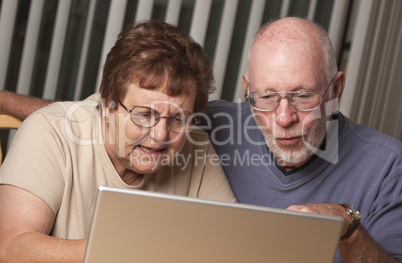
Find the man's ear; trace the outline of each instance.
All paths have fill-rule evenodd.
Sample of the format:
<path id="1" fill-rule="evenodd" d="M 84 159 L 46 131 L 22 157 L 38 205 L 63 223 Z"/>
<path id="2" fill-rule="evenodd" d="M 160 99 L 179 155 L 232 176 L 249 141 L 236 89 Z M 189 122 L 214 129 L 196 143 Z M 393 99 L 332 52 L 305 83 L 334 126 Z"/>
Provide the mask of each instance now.
<path id="1" fill-rule="evenodd" d="M 345 86 L 345 76 L 344 72 L 340 71 L 339 71 L 334 79 L 334 80 L 333 92 L 336 98 L 338 98 L 338 100 L 340 100 Z"/>
<path id="2" fill-rule="evenodd" d="M 247 93 L 248 82 L 246 73 L 244 73 L 242 77 L 242 81 L 243 87 L 244 92 Z"/>

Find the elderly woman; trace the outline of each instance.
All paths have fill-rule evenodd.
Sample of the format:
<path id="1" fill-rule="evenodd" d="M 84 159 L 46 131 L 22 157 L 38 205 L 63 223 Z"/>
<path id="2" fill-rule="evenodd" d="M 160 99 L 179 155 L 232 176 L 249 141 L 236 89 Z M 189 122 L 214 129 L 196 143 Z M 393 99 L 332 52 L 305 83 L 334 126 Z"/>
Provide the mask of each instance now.
<path id="1" fill-rule="evenodd" d="M 81 102 L 67 102 L 55 103 L 38 111 L 26 119 L 18 131 L 12 146 L 0 171 L 0 262 L 42 262 L 82 262 L 89 230 L 97 188 L 101 185 L 147 190 L 194 197 L 234 202 L 235 200 L 218 161 L 207 159 L 215 154 L 206 134 L 199 129 L 193 129 L 197 122 L 194 113 L 203 111 L 213 80 L 213 76 L 208 57 L 201 47 L 180 29 L 162 22 L 146 21 L 126 28 L 121 34 L 106 59 L 100 92 Z"/>

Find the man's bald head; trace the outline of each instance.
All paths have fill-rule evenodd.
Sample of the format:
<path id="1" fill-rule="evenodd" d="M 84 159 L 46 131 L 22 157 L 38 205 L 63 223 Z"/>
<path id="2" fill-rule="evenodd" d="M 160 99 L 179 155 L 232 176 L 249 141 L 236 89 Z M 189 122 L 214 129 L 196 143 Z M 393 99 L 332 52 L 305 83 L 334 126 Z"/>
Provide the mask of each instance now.
<path id="1" fill-rule="evenodd" d="M 255 36 L 249 56 L 249 67 L 252 67 L 252 63 L 255 56 L 260 57 L 265 53 L 269 51 L 271 54 L 277 51 L 283 51 L 287 49 L 298 49 L 306 54 L 316 61 L 320 69 L 324 71 L 328 82 L 338 71 L 336 60 L 331 42 L 327 33 L 320 25 L 313 23 L 301 18 L 293 17 L 287 17 L 273 22 L 269 22 L 262 26 L 262 27 Z"/>

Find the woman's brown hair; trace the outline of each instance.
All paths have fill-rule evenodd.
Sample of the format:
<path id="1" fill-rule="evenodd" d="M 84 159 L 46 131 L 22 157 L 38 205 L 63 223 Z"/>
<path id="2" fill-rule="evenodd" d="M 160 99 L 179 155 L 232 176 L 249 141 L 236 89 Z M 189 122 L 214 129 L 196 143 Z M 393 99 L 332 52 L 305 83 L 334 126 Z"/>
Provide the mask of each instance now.
<path id="1" fill-rule="evenodd" d="M 194 112 L 198 112 L 203 111 L 208 100 L 208 96 L 213 90 L 213 86 L 214 80 L 210 60 L 208 56 L 199 44 L 194 41 L 190 36 L 178 27 L 166 23 L 161 21 L 152 20 L 132 24 L 124 29 L 119 35 L 118 39 L 108 55 L 105 63 L 100 91 L 102 98 L 115 101 L 118 99 L 122 100 L 125 97 L 129 83 L 134 83 L 145 89 L 154 89 L 159 88 L 167 84 L 166 94 L 172 96 L 191 93 L 196 88 L 196 96 L 194 108 Z"/>

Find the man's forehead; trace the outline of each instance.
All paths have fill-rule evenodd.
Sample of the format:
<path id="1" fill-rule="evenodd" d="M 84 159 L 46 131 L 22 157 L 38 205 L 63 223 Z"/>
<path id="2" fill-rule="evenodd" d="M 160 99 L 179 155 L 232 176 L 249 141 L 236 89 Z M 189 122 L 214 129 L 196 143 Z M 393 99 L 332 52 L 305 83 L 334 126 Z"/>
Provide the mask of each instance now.
<path id="1" fill-rule="evenodd" d="M 257 35 L 253 44 L 251 52 L 258 52 L 270 50 L 271 52 L 275 52 L 285 48 L 292 49 L 296 48 L 308 50 L 319 48 L 320 45 L 318 39 L 319 39 L 317 30 L 313 24 L 303 19 L 295 18 L 285 18 L 272 23 Z"/>
<path id="2" fill-rule="evenodd" d="M 304 19 L 293 17 L 289 17 L 282 19 L 278 20 L 270 24 L 259 32 L 257 38 L 265 38 L 274 40 L 285 41 L 291 41 L 299 39 L 305 39 L 310 38 L 314 36 L 316 32 L 316 26 L 312 23 Z"/>
<path id="3" fill-rule="evenodd" d="M 271 48 L 271 46 L 265 47 L 261 46 L 250 56 L 249 67 L 249 81 L 261 81 L 265 82 L 264 79 L 270 80 L 280 78 L 316 78 L 321 75 L 325 75 L 325 68 L 321 66 L 323 59 L 314 47 L 304 46 L 293 46 L 284 44 L 284 45 Z"/>

